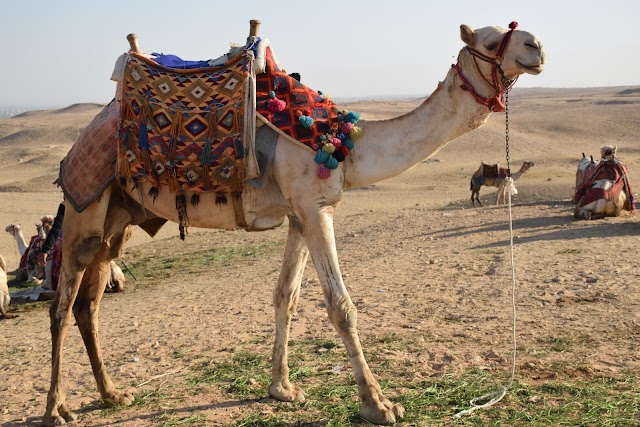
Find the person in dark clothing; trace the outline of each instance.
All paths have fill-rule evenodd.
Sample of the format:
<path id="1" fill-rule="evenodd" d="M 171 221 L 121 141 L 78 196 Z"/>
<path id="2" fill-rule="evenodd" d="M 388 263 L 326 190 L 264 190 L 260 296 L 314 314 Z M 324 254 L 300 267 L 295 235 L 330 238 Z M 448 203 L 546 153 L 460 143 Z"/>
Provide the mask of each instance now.
<path id="1" fill-rule="evenodd" d="M 65 207 L 64 203 L 60 203 L 56 216 L 50 231 L 47 235 L 37 259 L 38 265 L 44 266 L 47 262 L 47 259 L 55 245 L 57 241 L 62 229 L 62 225 L 64 218 Z"/>

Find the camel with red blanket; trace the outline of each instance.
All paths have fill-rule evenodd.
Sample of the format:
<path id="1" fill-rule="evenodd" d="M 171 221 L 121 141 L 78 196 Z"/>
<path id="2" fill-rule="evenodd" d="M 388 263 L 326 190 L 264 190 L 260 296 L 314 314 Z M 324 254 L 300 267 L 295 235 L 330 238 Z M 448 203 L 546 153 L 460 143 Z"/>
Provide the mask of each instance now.
<path id="1" fill-rule="evenodd" d="M 635 207 L 626 165 L 616 159 L 616 146 L 606 145 L 601 148 L 601 155 L 602 159 L 598 162 L 585 162 L 586 155 L 578 166 L 576 189 L 573 200 L 576 205 L 573 216 L 577 219 L 597 219 L 609 216 L 619 216 L 623 210 L 633 211 Z M 582 182 L 578 184 L 578 177 L 583 176 Z"/>

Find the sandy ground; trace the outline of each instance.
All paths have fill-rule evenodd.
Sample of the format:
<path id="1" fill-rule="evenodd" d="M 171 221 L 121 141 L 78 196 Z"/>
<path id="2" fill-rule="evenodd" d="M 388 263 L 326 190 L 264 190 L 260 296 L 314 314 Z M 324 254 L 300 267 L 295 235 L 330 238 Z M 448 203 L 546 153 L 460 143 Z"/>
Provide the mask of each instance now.
<path id="1" fill-rule="evenodd" d="M 481 160 L 504 163 L 504 115 L 495 114 L 486 126 L 453 142 L 430 159 L 399 176 L 363 189 L 347 191 L 335 218 L 337 242 L 344 278 L 359 312 L 360 333 L 364 341 L 394 333 L 415 337 L 416 346 L 394 355 L 415 364 L 417 377 L 460 372 L 471 367 L 508 367 L 511 320 L 511 276 L 508 209 L 493 206 L 494 190 L 483 188 L 480 195 L 486 207 L 474 210 L 469 203 L 469 180 Z M 518 376 L 531 381 L 553 378 L 553 363 L 571 360 L 584 368 L 576 376 L 598 373 L 640 372 L 640 298 L 638 260 L 640 225 L 635 215 L 589 222 L 574 221 L 571 203 L 576 164 L 582 153 L 597 155 L 602 144 L 617 144 L 619 156 L 628 166 L 635 189 L 640 177 L 639 118 L 640 92 L 639 88 L 607 88 L 603 89 L 516 89 L 511 97 L 510 132 L 512 168 L 517 169 L 523 161 L 534 161 L 536 166 L 519 180 L 512 210 L 518 315 L 518 341 L 525 349 L 537 341 L 567 335 L 583 337 L 570 351 L 540 356 L 523 351 L 518 362 Z M 105 357 L 116 384 L 141 383 L 178 367 L 171 354 L 179 350 L 225 358 L 222 348 L 255 349 L 254 337 L 273 334 L 271 290 L 279 272 L 280 249 L 243 263 L 204 271 L 187 282 L 173 279 L 138 288 L 129 281 L 126 293 L 106 296 L 102 304 L 101 331 Z M 67 109 L 26 114 L 22 117 L 0 120 L 0 224 L 21 223 L 27 238 L 36 231 L 33 224 L 44 214 L 54 214 L 62 194 L 50 183 L 57 177 L 57 165 L 83 128 L 101 107 L 78 104 Z M 44 410 L 49 382 L 50 350 L 48 310 L 43 306 L 26 311 L 15 305 L 19 317 L 0 322 L 0 420 L 5 426 L 37 425 Z M 287 234 L 285 226 L 265 233 L 226 232 L 193 228 L 185 243 L 177 243 L 177 226 L 167 225 L 153 241 L 137 230 L 122 259 L 157 254 L 197 247 L 240 247 L 282 242 Z M 309 262 L 304 276 L 299 310 L 292 329 L 292 338 L 337 338 L 325 315 L 317 276 Z M 91 404 L 98 396 L 80 336 L 74 328 L 67 339 L 65 371 L 69 402 L 74 409 Z M 225 396 L 215 394 L 172 400 L 172 408 L 205 412 L 213 426 L 233 422 L 243 411 L 225 403 Z M 141 407 L 109 414 L 83 410 L 79 425 L 151 426 L 149 410 Z M 392 117 L 416 107 L 421 99 L 370 101 L 345 106 L 370 118 Z M 15 241 L 6 233 L 0 234 L 0 250 L 12 271 L 19 264 Z"/>

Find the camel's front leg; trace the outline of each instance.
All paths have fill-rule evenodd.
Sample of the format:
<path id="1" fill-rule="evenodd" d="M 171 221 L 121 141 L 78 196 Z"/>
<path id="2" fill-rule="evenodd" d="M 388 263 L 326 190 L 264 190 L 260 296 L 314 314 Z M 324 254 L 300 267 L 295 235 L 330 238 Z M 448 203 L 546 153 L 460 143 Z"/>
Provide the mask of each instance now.
<path id="1" fill-rule="evenodd" d="M 304 401 L 304 393 L 300 388 L 290 383 L 287 351 L 291 319 L 295 312 L 299 296 L 301 280 L 309 252 L 302 238 L 302 226 L 296 215 L 290 215 L 288 237 L 282 266 L 277 286 L 274 291 L 273 298 L 276 322 L 276 333 L 273 351 L 272 374 L 272 382 L 269 388 L 269 394 L 276 399 L 283 401 Z"/>
<path id="2" fill-rule="evenodd" d="M 118 392 L 106 370 L 101 351 L 98 327 L 99 309 L 101 300 L 111 272 L 111 260 L 119 255 L 120 251 L 130 236 L 128 225 L 131 221 L 131 216 L 124 210 L 115 208 L 109 210 L 105 225 L 105 236 L 101 247 L 86 270 L 73 309 L 74 314 L 89 357 L 92 369 L 102 401 L 108 406 L 119 405 L 129 405 L 134 401 L 133 394 Z"/>
<path id="3" fill-rule="evenodd" d="M 48 427 L 62 425 L 75 419 L 75 415 L 67 406 L 65 402 L 65 394 L 62 381 L 62 372 L 63 346 L 71 320 L 71 309 L 76 299 L 85 268 L 92 260 L 101 245 L 103 233 L 103 227 L 109 200 L 109 188 L 101 199 L 90 206 L 84 211 L 82 217 L 67 203 L 63 227 L 64 238 L 63 245 L 62 269 L 55 297 L 50 309 L 52 348 L 52 360 L 51 383 L 47 399 L 47 406 L 43 419 L 43 425 Z"/>
<path id="4" fill-rule="evenodd" d="M 322 285 L 326 305 L 330 320 L 343 340 L 351 362 L 362 403 L 360 414 L 364 419 L 377 424 L 391 424 L 403 416 L 404 409 L 400 405 L 392 403 L 384 396 L 378 383 L 371 372 L 364 357 L 358 335 L 357 328 L 357 311 L 350 298 L 341 276 L 335 244 L 333 225 L 333 207 L 324 207 L 315 217 L 305 218 L 303 234 Z"/>

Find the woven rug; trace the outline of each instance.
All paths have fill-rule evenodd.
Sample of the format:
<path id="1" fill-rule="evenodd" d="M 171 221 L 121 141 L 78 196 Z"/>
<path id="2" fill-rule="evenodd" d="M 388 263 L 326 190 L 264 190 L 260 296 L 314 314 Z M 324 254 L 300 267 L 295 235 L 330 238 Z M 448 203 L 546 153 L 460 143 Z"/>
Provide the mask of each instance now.
<path id="1" fill-rule="evenodd" d="M 61 187 L 67 199 L 77 212 L 81 212 L 94 201 L 115 178 L 117 149 L 116 140 L 116 132 L 119 115 L 116 102 L 112 101 L 99 113 L 81 133 L 79 137 L 61 163 L 58 183 Z"/>
<path id="2" fill-rule="evenodd" d="M 156 194 L 165 186 L 178 195 L 188 189 L 197 195 L 209 191 L 220 193 L 242 192 L 245 175 L 245 143 L 253 144 L 252 137 L 255 127 L 245 123 L 255 123 L 255 115 L 251 75 L 251 54 L 240 55 L 223 66 L 191 69 L 169 69 L 141 55 L 130 53 L 123 80 L 121 117 L 118 129 L 118 176 L 122 184 L 146 181 L 152 185 L 151 192 Z"/>

